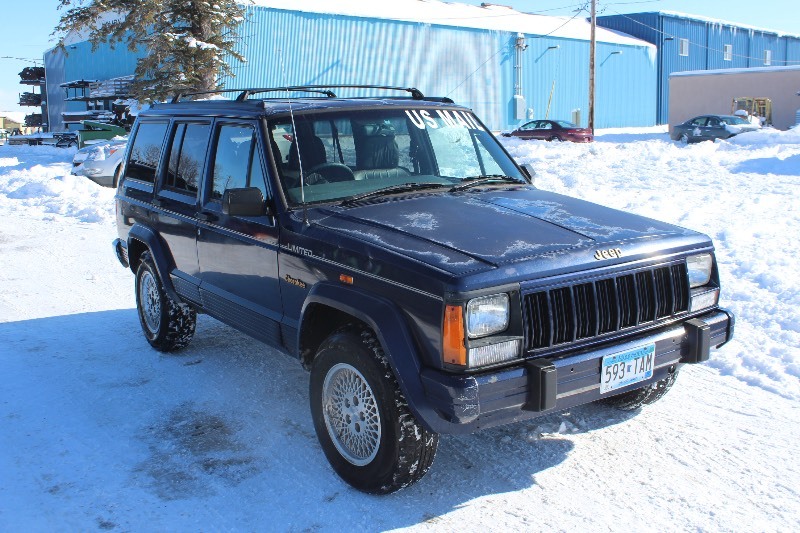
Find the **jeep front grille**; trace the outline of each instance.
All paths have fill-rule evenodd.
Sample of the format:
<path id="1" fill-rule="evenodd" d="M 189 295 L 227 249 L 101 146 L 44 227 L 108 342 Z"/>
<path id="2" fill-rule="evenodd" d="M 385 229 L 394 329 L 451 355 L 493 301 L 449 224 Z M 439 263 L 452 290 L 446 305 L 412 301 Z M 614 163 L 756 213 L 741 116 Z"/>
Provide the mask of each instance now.
<path id="1" fill-rule="evenodd" d="M 537 350 L 575 342 L 631 328 L 650 325 L 688 311 L 689 289 L 685 262 L 670 265 L 657 267 L 581 283 L 577 283 L 524 293 L 523 298 L 526 350 Z"/>

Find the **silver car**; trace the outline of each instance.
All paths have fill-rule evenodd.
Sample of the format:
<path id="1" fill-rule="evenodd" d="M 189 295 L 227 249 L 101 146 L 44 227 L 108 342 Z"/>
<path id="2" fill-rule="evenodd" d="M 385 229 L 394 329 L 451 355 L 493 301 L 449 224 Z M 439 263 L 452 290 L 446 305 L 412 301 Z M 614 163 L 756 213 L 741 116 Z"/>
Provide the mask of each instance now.
<path id="1" fill-rule="evenodd" d="M 127 140 L 120 140 L 104 141 L 87 146 L 77 151 L 73 159 L 72 174 L 86 177 L 102 186 L 116 187 L 118 183 Z"/>

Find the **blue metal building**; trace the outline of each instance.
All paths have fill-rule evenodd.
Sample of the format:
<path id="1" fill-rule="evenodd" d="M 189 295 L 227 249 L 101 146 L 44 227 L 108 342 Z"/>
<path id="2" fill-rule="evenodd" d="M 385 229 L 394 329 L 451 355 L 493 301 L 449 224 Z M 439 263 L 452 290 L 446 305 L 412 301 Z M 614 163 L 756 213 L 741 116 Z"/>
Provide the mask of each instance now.
<path id="1" fill-rule="evenodd" d="M 63 88 L 63 84 L 79 80 L 106 80 L 133 74 L 140 54 L 129 51 L 123 43 L 115 48 L 103 44 L 93 51 L 91 43 L 77 39 L 71 39 L 63 51 L 54 47 L 43 54 L 46 72 L 47 112 L 47 121 L 50 131 L 62 131 L 68 129 L 64 122 L 64 113 L 79 112 L 87 108 L 86 102 L 78 101 L 68 101 L 68 91 Z"/>
<path id="2" fill-rule="evenodd" d="M 390 3 L 334 2 L 319 0 L 256 0 L 240 29 L 240 50 L 248 61 L 243 64 L 232 62 L 235 79 L 226 80 L 226 87 L 261 87 L 310 84 L 366 84 L 416 86 L 427 95 L 448 97 L 475 110 L 492 130 L 511 129 L 523 118 L 579 119 L 583 126 L 587 123 L 588 93 L 589 23 L 581 18 L 568 19 L 523 14 L 502 6 L 476 6 L 429 0 L 394 0 Z M 641 40 L 599 28 L 598 32 L 595 127 L 649 126 L 655 123 L 656 56 L 654 46 Z M 101 46 L 93 53 L 88 42 L 75 42 L 65 58 L 56 50 L 47 53 L 48 87 L 76 79 L 103 79 L 133 73 L 136 57 L 123 46 Z M 73 106 L 51 99 L 51 124 L 57 128 L 56 114 Z M 361 95 L 355 92 L 340 91 L 341 96 Z"/>
<path id="3" fill-rule="evenodd" d="M 655 45 L 658 50 L 656 106 L 658 123 L 663 124 L 668 122 L 669 78 L 671 73 L 687 71 L 800 65 L 800 36 L 792 35 L 725 22 L 711 20 L 673 12 L 649 12 L 625 15 L 603 16 L 597 18 L 598 25 L 632 35 Z"/>

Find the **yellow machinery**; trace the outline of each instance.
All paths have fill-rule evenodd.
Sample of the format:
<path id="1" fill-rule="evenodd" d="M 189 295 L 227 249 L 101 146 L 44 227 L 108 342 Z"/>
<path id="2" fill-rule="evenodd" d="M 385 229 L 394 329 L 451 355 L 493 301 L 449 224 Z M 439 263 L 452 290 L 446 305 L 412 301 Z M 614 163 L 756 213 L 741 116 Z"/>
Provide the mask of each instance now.
<path id="1" fill-rule="evenodd" d="M 733 99 L 731 111 L 732 114 L 739 110 L 743 110 L 747 111 L 749 115 L 754 115 L 760 117 L 764 117 L 762 121 L 764 125 L 772 125 L 772 103 L 770 99 L 765 97 L 737 97 Z"/>

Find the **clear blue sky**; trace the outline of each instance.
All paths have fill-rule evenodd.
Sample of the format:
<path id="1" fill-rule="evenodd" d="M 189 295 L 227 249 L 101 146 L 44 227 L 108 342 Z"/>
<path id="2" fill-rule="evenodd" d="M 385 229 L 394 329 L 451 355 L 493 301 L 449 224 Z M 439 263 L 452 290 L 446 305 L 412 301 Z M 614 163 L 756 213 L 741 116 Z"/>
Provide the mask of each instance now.
<path id="1" fill-rule="evenodd" d="M 598 10 L 604 15 L 664 10 L 673 11 L 714 18 L 796 34 L 800 34 L 800 7 L 797 0 L 638 0 L 598 0 Z M 4 19 L 2 44 L 0 44 L 0 56 L 41 60 L 43 52 L 54 45 L 51 34 L 62 13 L 56 9 L 58 0 L 4 0 L 1 12 Z M 18 74 L 24 67 L 33 63 L 12 59 L 0 59 L 0 112 L 34 112 L 34 108 L 22 108 L 18 106 L 19 93 L 28 89 L 20 84 Z M 496 0 L 492 3 L 509 5 L 520 11 L 559 16 L 571 16 L 583 3 L 579 0 Z M 465 3 L 480 4 L 480 0 L 466 0 Z"/>

